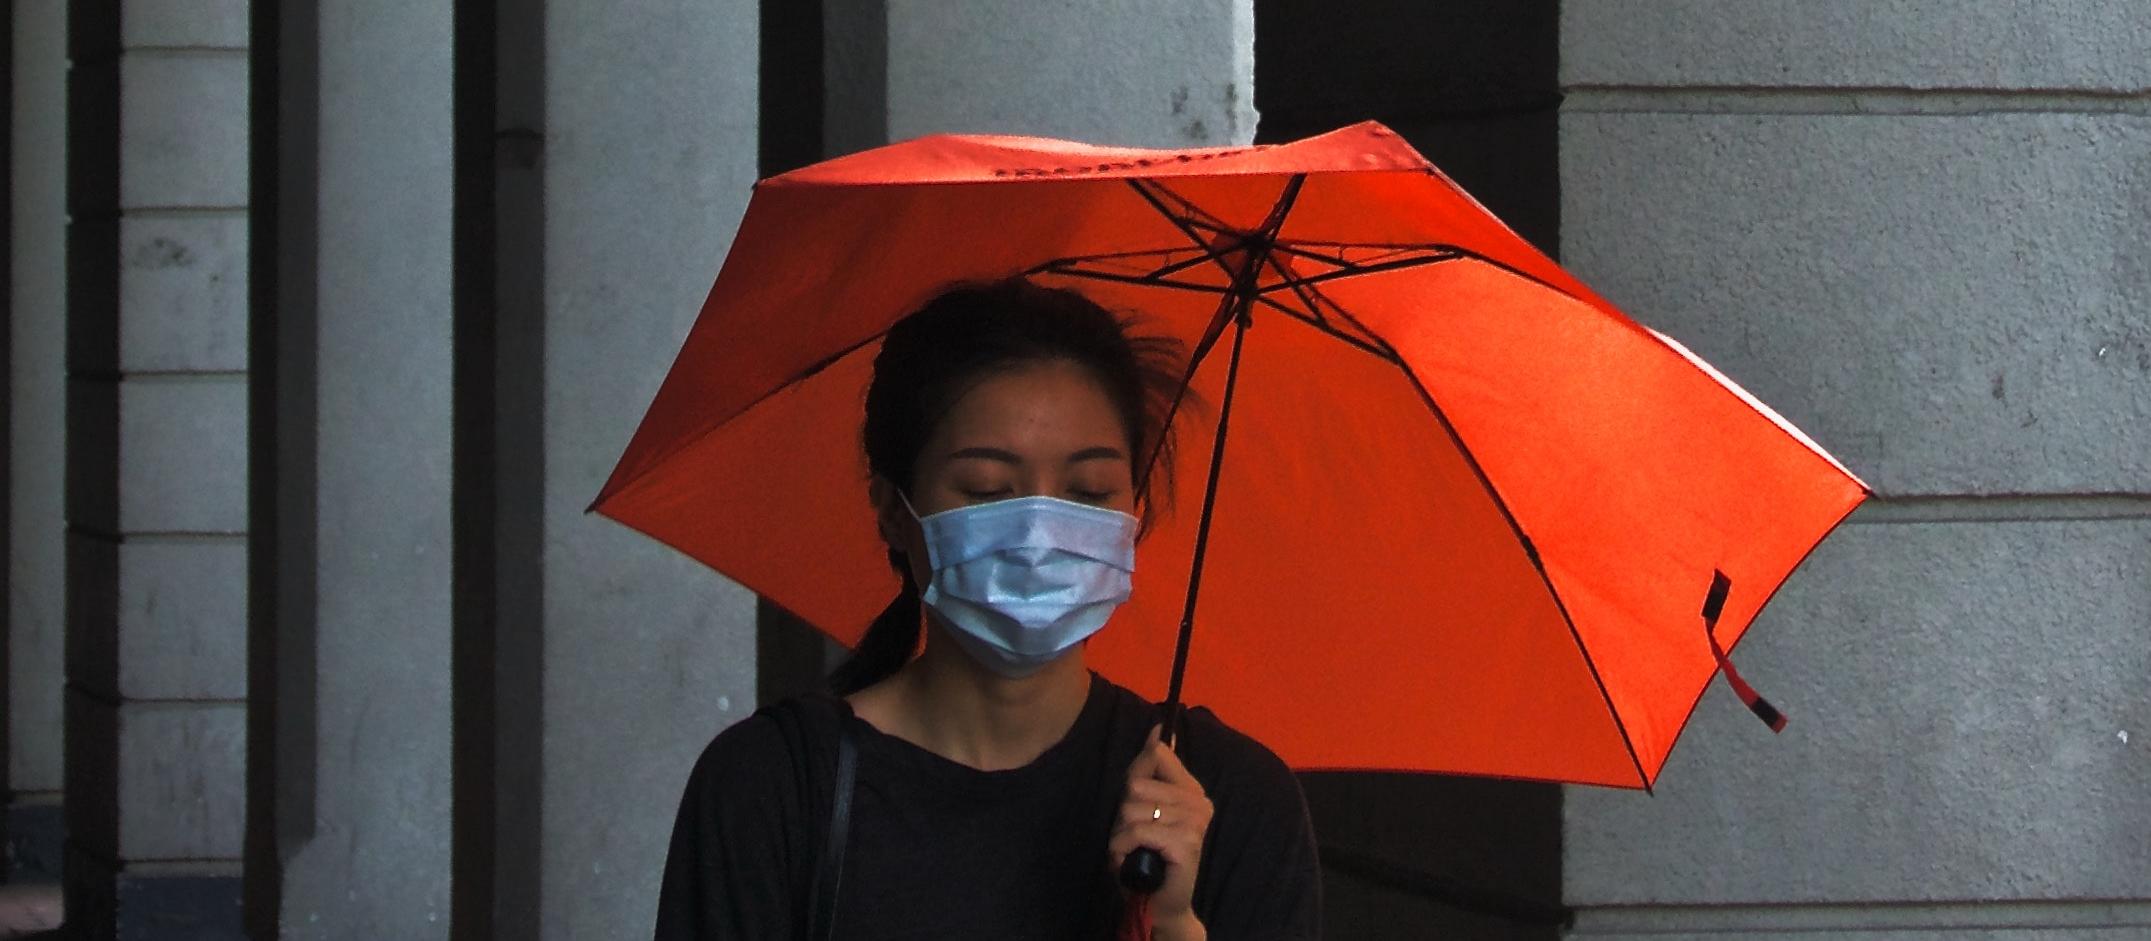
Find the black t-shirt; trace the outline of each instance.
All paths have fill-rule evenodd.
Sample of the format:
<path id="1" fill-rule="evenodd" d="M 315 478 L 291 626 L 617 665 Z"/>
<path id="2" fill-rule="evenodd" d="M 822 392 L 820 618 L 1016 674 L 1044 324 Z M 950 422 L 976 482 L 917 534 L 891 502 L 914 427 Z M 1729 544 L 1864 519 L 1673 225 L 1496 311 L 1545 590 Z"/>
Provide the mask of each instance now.
<path id="1" fill-rule="evenodd" d="M 1121 916 L 1121 896 L 1107 865 L 1106 847 L 1123 795 L 1126 773 L 1160 710 L 1128 690 L 1093 674 L 1087 701 L 1067 735 L 1025 767 L 998 771 L 975 770 L 877 730 L 831 696 L 806 697 L 760 711 L 716 735 L 689 778 L 673 835 L 658 907 L 656 941 L 720 941 L 802 938 L 810 877 L 825 845 L 837 734 L 848 723 L 858 744 L 857 782 L 836 918 L 836 937 L 850 941 L 913 939 L 1103 939 L 1112 937 Z M 1314 838 L 1298 781 L 1276 755 L 1202 708 L 1189 710 L 1176 750 L 1214 804 L 1193 903 L 1211 939 L 1311 939 L 1319 936 L 1319 881 Z"/>

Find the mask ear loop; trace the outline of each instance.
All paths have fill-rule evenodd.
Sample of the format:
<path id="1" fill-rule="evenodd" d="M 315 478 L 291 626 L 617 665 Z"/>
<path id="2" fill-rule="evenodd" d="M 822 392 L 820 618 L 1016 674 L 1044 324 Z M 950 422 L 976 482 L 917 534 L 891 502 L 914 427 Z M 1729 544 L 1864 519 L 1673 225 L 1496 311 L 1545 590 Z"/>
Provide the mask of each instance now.
<path id="1" fill-rule="evenodd" d="M 908 496 L 902 488 L 896 487 L 892 483 L 891 488 L 895 490 L 899 497 L 900 502 L 915 521 L 923 523 L 923 518 L 918 514 L 913 506 L 909 503 Z"/>

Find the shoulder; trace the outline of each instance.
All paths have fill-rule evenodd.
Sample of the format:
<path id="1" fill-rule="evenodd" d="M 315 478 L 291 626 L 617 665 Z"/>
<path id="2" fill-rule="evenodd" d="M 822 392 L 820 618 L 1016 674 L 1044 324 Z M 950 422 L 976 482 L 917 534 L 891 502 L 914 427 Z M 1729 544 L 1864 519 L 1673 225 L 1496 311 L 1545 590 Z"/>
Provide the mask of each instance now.
<path id="1" fill-rule="evenodd" d="M 1215 801 L 1246 796 L 1263 795 L 1297 804 L 1301 799 L 1296 778 L 1284 761 L 1259 740 L 1233 726 L 1206 706 L 1195 706 L 1186 710 L 1175 752 Z M 1125 743 L 1131 757 L 1162 713 L 1162 708 L 1130 690 L 1108 681 L 1108 693 L 1113 697 L 1112 710 L 1115 738 Z"/>
<path id="2" fill-rule="evenodd" d="M 794 697 L 761 707 L 752 714 L 720 730 L 703 749 L 690 775 L 690 791 L 721 792 L 736 797 L 757 794 L 797 794 L 811 783 L 823 754 L 832 752 L 843 720 L 842 705 L 828 696 L 810 695 Z"/>
<path id="3" fill-rule="evenodd" d="M 1209 708 L 1197 706 L 1187 712 L 1177 753 L 1217 803 L 1284 803 L 1297 806 L 1303 800 L 1297 778 L 1284 761 L 1260 741 L 1227 723 Z"/>

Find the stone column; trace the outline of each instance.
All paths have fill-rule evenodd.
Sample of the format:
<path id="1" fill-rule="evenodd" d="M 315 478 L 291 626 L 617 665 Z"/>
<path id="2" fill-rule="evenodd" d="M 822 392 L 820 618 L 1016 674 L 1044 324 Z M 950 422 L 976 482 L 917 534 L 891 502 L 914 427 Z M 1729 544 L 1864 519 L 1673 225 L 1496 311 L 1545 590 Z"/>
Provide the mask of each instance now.
<path id="1" fill-rule="evenodd" d="M 1253 0 L 1121 0 L 1100 4 L 1016 4 L 986 0 L 829 0 L 825 5 L 827 81 L 826 144 L 833 155 L 936 132 L 1037 134 L 1127 146 L 1184 147 L 1249 143 L 1255 134 Z"/>
<path id="2" fill-rule="evenodd" d="M 542 520 L 542 534 L 522 557 L 542 573 L 542 597 L 521 602 L 542 618 L 542 856 L 530 912 L 503 916 L 504 931 L 526 922 L 533 938 L 628 937 L 649 930 L 670 829 L 690 765 L 715 732 L 751 712 L 754 702 L 754 604 L 752 596 L 701 565 L 613 522 L 584 513 L 647 406 L 712 283 L 756 174 L 757 4 L 746 0 L 620 4 L 598 0 L 561 0 L 546 4 L 544 30 L 542 245 L 502 249 L 542 252 L 542 351 L 532 362 L 513 359 L 526 345 L 503 345 L 503 381 L 518 372 L 542 376 L 541 400 L 502 406 L 543 415 L 543 454 L 501 471 L 503 493 L 529 492 L 543 497 L 515 510 Z M 503 302 L 525 293 L 525 270 L 503 267 Z M 535 119 L 504 89 L 504 127 Z"/>
<path id="3" fill-rule="evenodd" d="M 2151 28 L 2137 7 L 2088 3 L 1804 3 L 1599 0 L 1563 4 L 1562 247 L 1572 269 L 1639 318 L 1683 340 L 1828 446 L 1880 491 L 1784 588 L 1738 653 L 1746 674 L 1794 719 L 1776 739 L 1714 687 L 1661 777 L 1657 796 L 1574 790 L 1566 808 L 1566 898 L 1579 909 L 1575 937 L 1911 937 L 2110 938 L 2151 925 L 2151 683 L 2151 322 L 2143 299 L 2151 294 Z"/>
<path id="4" fill-rule="evenodd" d="M 253 731 L 265 753 L 254 771 L 249 867 L 273 867 L 278 878 L 249 881 L 274 899 L 250 899 L 256 929 L 273 914 L 282 939 L 445 939 L 450 923 L 451 677 L 452 12 L 447 5 L 419 0 L 315 0 L 279 4 L 273 23 L 276 78 L 256 119 L 273 120 L 278 142 L 266 218 L 273 219 L 273 290 L 261 290 L 257 360 L 273 363 L 275 393 L 258 400 L 270 438 L 256 472 L 257 506 L 273 506 L 274 528 L 258 548 L 255 592 L 272 603 L 255 621 L 255 670 L 275 715 Z"/>
<path id="5" fill-rule="evenodd" d="M 183 924 L 201 937 L 237 937 L 245 725 L 244 615 L 246 400 L 244 307 L 247 181 L 245 6 L 145 2 L 70 7 L 68 309 L 66 809 L 68 922 L 87 938 L 142 937 Z"/>
<path id="6" fill-rule="evenodd" d="M 4 664 L 6 765 L 0 784 L 8 792 L 5 824 L 7 869 L 0 881 L 50 881 L 58 878 L 61 834 L 65 515 L 63 507 L 65 391 L 65 210 L 66 16 L 61 4 L 18 4 L 11 8 L 9 259 L 6 480 L 7 484 L 7 608 Z"/>

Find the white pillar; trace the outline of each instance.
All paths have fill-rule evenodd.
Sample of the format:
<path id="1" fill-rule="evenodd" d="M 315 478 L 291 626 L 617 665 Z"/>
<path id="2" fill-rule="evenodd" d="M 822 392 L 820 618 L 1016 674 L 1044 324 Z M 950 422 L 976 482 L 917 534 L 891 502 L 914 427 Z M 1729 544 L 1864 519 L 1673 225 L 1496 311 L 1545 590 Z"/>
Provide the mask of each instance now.
<path id="1" fill-rule="evenodd" d="M 583 512 L 627 442 L 710 287 L 756 174 L 757 4 L 748 0 L 620 4 L 601 0 L 559 0 L 546 4 L 543 113 L 543 504 L 542 558 L 542 864 L 531 923 L 547 939 L 626 937 L 648 932 L 674 811 L 693 760 L 717 730 L 749 713 L 755 701 L 753 596 L 707 569 L 617 524 Z M 502 623 L 501 644 L 526 628 Z M 518 122 L 505 95 L 502 120 Z M 504 268 L 503 283 L 525 278 Z"/>
<path id="2" fill-rule="evenodd" d="M 449 930 L 451 757 L 451 462 L 452 12 L 446 4 L 416 0 L 320 0 L 286 6 L 279 49 L 285 135 L 314 134 L 295 146 L 313 165 L 289 157 L 280 167 L 280 240 L 289 240 L 277 316 L 281 342 L 313 342 L 278 354 L 279 388 L 304 391 L 283 403 L 311 413 L 280 417 L 278 467 L 280 551 L 277 689 L 276 817 L 283 861 L 279 919 L 284 939 L 445 939 Z"/>
<path id="3" fill-rule="evenodd" d="M 65 415 L 65 141 L 66 15 L 61 3 L 29 3 L 12 5 L 10 248 L 7 420 L 7 619 L 5 687 L 7 766 L 0 782 L 9 791 L 5 829 L 17 878 L 57 879 L 61 831 L 65 512 L 63 507 Z"/>
<path id="4" fill-rule="evenodd" d="M 206 936 L 237 936 L 244 812 L 247 385 L 245 354 L 248 57 L 244 4 L 186 8 L 145 1 L 71 9 L 69 128 L 67 563 L 66 808 L 69 923 L 90 939 L 126 936 L 149 924 L 190 924 Z"/>
<path id="5" fill-rule="evenodd" d="M 1186 147 L 1248 143 L 1255 133 L 1253 0 L 1116 0 L 1104 3 L 1009 3 L 992 0 L 833 0 L 825 5 L 828 66 L 828 142 L 834 154 L 937 132 L 1036 134 L 1127 146 Z"/>

